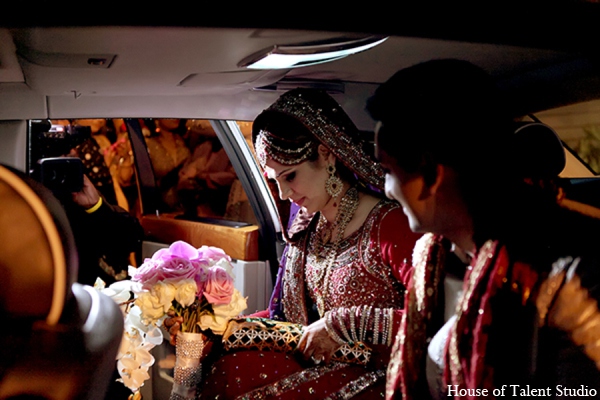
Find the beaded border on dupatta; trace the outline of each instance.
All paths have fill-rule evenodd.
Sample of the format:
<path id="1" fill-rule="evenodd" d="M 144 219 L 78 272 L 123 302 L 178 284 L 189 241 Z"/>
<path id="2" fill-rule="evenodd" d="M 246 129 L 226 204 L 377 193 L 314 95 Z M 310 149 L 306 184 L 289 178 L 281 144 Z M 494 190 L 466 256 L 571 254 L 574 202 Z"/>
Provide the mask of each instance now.
<path id="1" fill-rule="evenodd" d="M 323 377 L 327 374 L 348 367 L 348 365 L 340 363 L 335 363 L 330 365 L 313 367 L 294 373 L 276 382 L 256 389 L 243 395 L 236 397 L 236 400 L 264 400 L 273 397 L 277 397 L 295 389 L 304 384 L 314 381 Z M 374 384 L 386 374 L 381 370 L 364 373 L 358 378 L 347 383 L 337 391 L 328 396 L 323 400 L 348 400 L 365 390 Z"/>
<path id="2" fill-rule="evenodd" d="M 236 400 L 262 400 L 271 397 L 280 396 L 285 393 L 296 388 L 301 385 L 318 379 L 331 372 L 333 372 L 347 367 L 347 365 L 340 363 L 335 363 L 330 365 L 311 367 L 292 374 L 274 383 L 259 388 L 240 396 L 236 397 Z"/>
<path id="3" fill-rule="evenodd" d="M 308 325 L 308 315 L 306 307 L 304 269 L 306 256 L 305 251 L 307 248 L 309 235 L 305 235 L 297 244 L 291 244 L 287 254 L 286 267 L 284 276 L 282 302 L 283 306 L 283 310 L 286 320 L 304 325 Z"/>
<path id="4" fill-rule="evenodd" d="M 473 293 L 482 280 L 482 278 L 493 264 L 493 260 L 498 244 L 497 242 L 490 240 L 484 243 L 477 256 L 476 263 L 467 279 L 465 288 L 462 297 L 457 304 L 456 313 L 456 320 L 450 331 L 450 339 L 448 345 L 449 357 L 450 367 L 450 371 L 453 384 L 464 385 L 465 381 L 464 374 L 460 359 L 459 342 L 459 331 L 462 314 L 467 312 L 472 305 L 473 297 Z"/>
<path id="5" fill-rule="evenodd" d="M 360 180 L 383 190 L 385 177 L 380 165 L 369 157 L 358 143 L 357 143 L 345 132 L 344 128 L 332 123 L 323 113 L 322 109 L 313 107 L 311 103 L 305 100 L 301 93 L 296 95 L 286 93 L 265 111 L 281 112 L 292 116 L 300 121 L 312 132 L 315 137 L 332 151 L 338 160 L 344 163 L 348 168 L 359 176 Z M 334 107 L 333 112 L 339 111 Z"/>
<path id="6" fill-rule="evenodd" d="M 427 327 L 433 316 L 433 310 L 437 305 L 439 292 L 439 285 L 443 282 L 441 278 L 444 271 L 445 257 L 445 251 L 442 238 L 431 234 L 426 234 L 415 243 L 413 254 L 413 285 L 407 296 L 407 308 L 402 317 L 401 324 L 396 336 L 387 373 L 386 399 L 392 399 L 398 386 L 404 399 L 419 398 L 419 392 L 421 388 L 416 386 L 419 380 L 419 374 L 422 370 L 427 343 Z M 411 341 L 406 341 L 406 337 L 410 337 Z"/>

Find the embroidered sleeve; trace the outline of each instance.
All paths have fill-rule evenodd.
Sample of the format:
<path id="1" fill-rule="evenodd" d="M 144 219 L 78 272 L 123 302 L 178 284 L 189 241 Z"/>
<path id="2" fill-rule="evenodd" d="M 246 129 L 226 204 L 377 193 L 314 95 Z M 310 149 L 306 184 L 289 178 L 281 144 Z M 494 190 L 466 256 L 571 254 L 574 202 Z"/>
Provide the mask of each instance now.
<path id="1" fill-rule="evenodd" d="M 331 338 L 340 344 L 349 343 L 362 342 L 377 345 L 382 345 L 391 346 L 393 333 L 391 332 L 396 332 L 400 324 L 401 310 L 390 308 L 378 308 L 371 306 L 357 306 L 348 308 L 343 307 L 333 309 L 325 313 L 325 317 L 326 328 Z"/>

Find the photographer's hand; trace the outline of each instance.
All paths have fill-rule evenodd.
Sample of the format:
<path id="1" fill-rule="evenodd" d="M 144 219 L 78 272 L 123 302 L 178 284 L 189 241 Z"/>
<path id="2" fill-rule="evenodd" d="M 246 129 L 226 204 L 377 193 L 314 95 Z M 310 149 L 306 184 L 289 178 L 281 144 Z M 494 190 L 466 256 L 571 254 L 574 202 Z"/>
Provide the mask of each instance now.
<path id="1" fill-rule="evenodd" d="M 81 191 L 72 193 L 72 198 L 74 202 L 82 207 L 87 210 L 95 206 L 100 200 L 100 196 L 97 190 L 88 177 L 84 173 L 83 180 L 83 187 Z"/>

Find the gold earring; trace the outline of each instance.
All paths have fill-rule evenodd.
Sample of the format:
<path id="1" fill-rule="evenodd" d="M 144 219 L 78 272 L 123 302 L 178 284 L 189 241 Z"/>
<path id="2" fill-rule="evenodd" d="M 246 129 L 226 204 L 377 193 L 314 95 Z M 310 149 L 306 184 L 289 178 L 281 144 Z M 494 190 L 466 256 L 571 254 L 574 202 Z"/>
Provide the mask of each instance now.
<path id="1" fill-rule="evenodd" d="M 336 167 L 332 164 L 328 164 L 326 168 L 329 175 L 328 179 L 326 180 L 325 187 L 326 191 L 331 197 L 336 198 L 341 193 L 343 184 L 342 180 L 336 175 Z"/>

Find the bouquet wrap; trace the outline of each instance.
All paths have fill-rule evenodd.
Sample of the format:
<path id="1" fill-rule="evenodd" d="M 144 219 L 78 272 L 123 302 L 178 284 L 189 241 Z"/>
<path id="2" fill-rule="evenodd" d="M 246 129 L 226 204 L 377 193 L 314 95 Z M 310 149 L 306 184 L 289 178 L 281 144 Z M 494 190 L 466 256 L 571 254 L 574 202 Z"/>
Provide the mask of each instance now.
<path id="1" fill-rule="evenodd" d="M 179 331 L 176 344 L 176 363 L 174 373 L 174 382 L 170 398 L 170 400 L 188 400 L 197 398 L 197 387 L 201 380 L 201 358 L 204 347 L 204 342 L 203 335 L 199 333 L 180 332 Z"/>
<path id="2" fill-rule="evenodd" d="M 303 332 L 302 325 L 288 322 L 284 322 L 261 318 L 239 318 L 230 320 L 226 329 L 223 335 L 223 343 L 225 351 L 240 349 L 267 350 L 292 353 L 296 349 Z M 347 343 L 338 348 L 331 359 L 337 362 L 353 363 L 363 365 L 369 362 L 372 350 L 368 346 L 361 342 L 356 342 L 352 344 Z"/>

